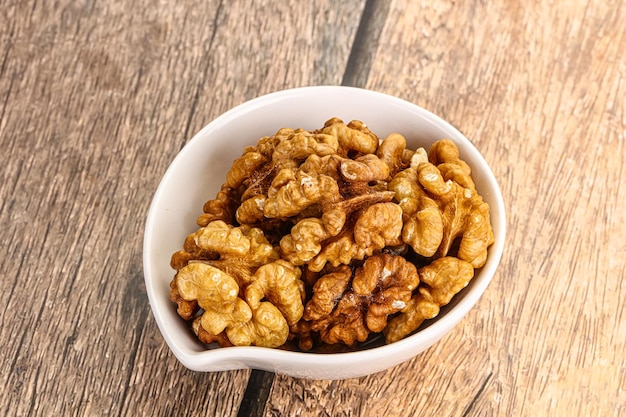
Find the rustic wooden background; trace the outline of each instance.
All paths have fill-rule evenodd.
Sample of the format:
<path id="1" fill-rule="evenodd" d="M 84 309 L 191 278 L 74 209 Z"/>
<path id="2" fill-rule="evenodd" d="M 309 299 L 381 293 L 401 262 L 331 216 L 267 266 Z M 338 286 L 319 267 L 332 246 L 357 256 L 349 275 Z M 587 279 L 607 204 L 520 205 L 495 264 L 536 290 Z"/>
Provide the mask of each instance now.
<path id="1" fill-rule="evenodd" d="M 626 414 L 626 168 L 626 2 L 622 0 L 516 1 L 501 0 L 285 1 L 116 0 L 99 2 L 89 0 L 0 0 L 0 336 L 0 416 L 188 415 L 217 416 L 621 416 Z M 273 90 L 314 84 L 350 85 L 369 88 L 405 98 L 442 116 L 466 134 L 484 154 L 501 184 L 508 211 L 508 236 L 503 262 L 483 299 L 450 335 L 414 360 L 377 375 L 345 381 L 309 381 L 250 370 L 206 374 L 188 371 L 175 360 L 159 333 L 148 304 L 142 276 L 142 233 L 149 203 L 161 176 L 177 152 L 201 127 L 232 106 Z"/>

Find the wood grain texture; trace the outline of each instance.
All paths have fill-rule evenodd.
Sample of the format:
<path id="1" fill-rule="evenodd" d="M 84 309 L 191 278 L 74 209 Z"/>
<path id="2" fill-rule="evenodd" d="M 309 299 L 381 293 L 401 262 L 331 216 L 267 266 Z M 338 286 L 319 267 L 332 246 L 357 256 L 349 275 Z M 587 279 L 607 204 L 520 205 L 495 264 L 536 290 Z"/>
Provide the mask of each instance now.
<path id="1" fill-rule="evenodd" d="M 620 416 L 626 414 L 626 216 L 624 195 L 626 180 L 626 33 L 624 0 L 510 1 L 295 1 L 119 1 L 103 2 L 59 0 L 55 2 L 0 0 L 0 304 L 0 414 L 8 416 L 191 415 L 236 416 L 242 406 L 261 416 L 347 416 Z M 143 226 L 152 194 L 169 163 L 196 131 L 225 110 L 252 97 L 283 88 L 344 82 L 407 98 L 450 121 L 476 144 L 491 166 L 503 190 L 508 213 L 508 238 L 502 263 L 485 296 L 453 332 L 415 359 L 380 374 L 343 381 L 306 381 L 283 376 L 257 378 L 269 394 L 264 406 L 255 402 L 249 370 L 207 374 L 187 371 L 171 355 L 150 313 L 143 283 L 141 252 Z"/>
<path id="2" fill-rule="evenodd" d="M 188 415 L 237 415 L 250 371 L 207 374 L 189 372 L 178 363 L 167 348 L 150 313 L 143 283 L 141 251 L 143 227 L 152 194 L 171 159 L 199 128 L 226 109 L 256 95 L 283 88 L 311 84 L 339 84 L 363 6 L 361 1 L 334 6 L 331 1 L 299 2 L 192 1 L 147 2 L 122 0 L 110 2 L 74 1 L 45 2 L 1 0 L 0 5 L 0 214 L 1 280 L 0 414 L 7 416 Z"/>
<path id="3" fill-rule="evenodd" d="M 493 169 L 503 190 L 508 213 L 508 237 L 502 265 L 484 297 L 454 331 L 428 351 L 409 362 L 375 376 L 339 382 L 297 380 L 286 377 L 277 377 L 264 415 L 337 416 L 369 415 L 420 416 L 523 416 L 556 415 L 620 416 L 626 412 L 626 280 L 624 256 L 626 227 L 624 188 L 626 181 L 626 99 L 626 33 L 622 22 L 626 16 L 625 1 L 512 2 L 450 1 L 417 2 L 394 0 L 377 47 L 366 87 L 406 98 L 449 120 L 475 143 Z"/>

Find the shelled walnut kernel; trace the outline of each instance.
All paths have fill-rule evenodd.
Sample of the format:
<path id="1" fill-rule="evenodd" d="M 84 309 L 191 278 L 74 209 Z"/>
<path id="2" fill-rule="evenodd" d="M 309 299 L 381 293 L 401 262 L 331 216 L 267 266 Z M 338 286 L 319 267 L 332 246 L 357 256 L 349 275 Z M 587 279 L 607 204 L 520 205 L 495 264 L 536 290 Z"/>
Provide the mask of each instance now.
<path id="1" fill-rule="evenodd" d="M 171 266 L 177 271 L 170 285 L 170 296 L 182 318 L 191 322 L 191 329 L 203 343 L 218 343 L 221 347 L 249 345 L 327 351 L 329 345 L 343 345 L 352 348 L 381 334 L 389 344 L 415 332 L 424 321 L 430 319 L 473 279 L 475 269 L 483 266 L 494 238 L 487 205 L 476 190 L 469 165 L 461 159 L 456 145 L 448 139 L 439 140 L 428 149 L 407 149 L 405 137 L 395 132 L 382 141 L 361 121 L 344 122 L 334 117 L 317 130 L 282 128 L 273 136 L 261 138 L 255 146 L 248 146 L 234 163 L 216 197 L 206 202 L 197 221 L 199 229 L 187 237 L 181 250 L 172 255 Z"/>

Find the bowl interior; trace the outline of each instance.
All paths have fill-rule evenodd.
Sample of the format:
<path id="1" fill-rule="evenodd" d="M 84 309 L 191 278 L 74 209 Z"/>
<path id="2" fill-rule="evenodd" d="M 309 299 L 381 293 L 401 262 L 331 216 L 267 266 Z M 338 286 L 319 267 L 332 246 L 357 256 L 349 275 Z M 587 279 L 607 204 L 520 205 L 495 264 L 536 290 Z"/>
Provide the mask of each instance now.
<path id="1" fill-rule="evenodd" d="M 273 135 L 281 127 L 316 129 L 322 127 L 325 121 L 337 116 L 346 122 L 355 119 L 365 122 L 381 139 L 394 132 L 404 135 L 410 148 L 428 147 L 438 139 L 449 138 L 458 145 L 462 158 L 473 168 L 473 176 L 479 192 L 491 207 L 491 217 L 496 243 L 491 247 L 487 264 L 480 270 L 467 288 L 457 296 L 438 318 L 429 322 L 427 330 L 421 331 L 397 343 L 410 349 L 435 337 L 439 338 L 466 314 L 482 293 L 491 279 L 502 254 L 504 238 L 504 207 L 501 194 L 493 174 L 484 159 L 469 141 L 456 129 L 435 115 L 408 102 L 376 92 L 348 87 L 307 87 L 275 93 L 246 102 L 217 118 L 195 135 L 175 158 L 162 179 L 151 204 L 144 235 L 144 271 L 148 295 L 154 316 L 167 343 L 179 359 L 204 356 L 212 352 L 198 342 L 189 329 L 189 325 L 177 316 L 174 305 L 169 299 L 169 284 L 174 274 L 169 264 L 171 254 L 180 249 L 186 236 L 197 229 L 196 220 L 205 201 L 214 197 L 224 180 L 233 160 L 240 156 L 245 146 L 256 144 L 260 137 Z M 283 353 L 305 356 L 329 356 L 279 351 Z M 388 345 L 369 350 L 380 351 L 384 355 Z M 219 350 L 231 350 L 236 351 L 239 347 Z M 257 349 L 264 352 L 269 349 Z"/>

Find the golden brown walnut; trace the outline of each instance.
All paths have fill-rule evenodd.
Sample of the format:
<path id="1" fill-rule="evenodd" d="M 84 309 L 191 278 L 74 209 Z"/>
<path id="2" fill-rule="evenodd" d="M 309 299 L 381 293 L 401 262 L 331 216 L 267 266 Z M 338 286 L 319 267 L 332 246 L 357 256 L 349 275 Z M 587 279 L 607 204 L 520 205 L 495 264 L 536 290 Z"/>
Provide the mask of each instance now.
<path id="1" fill-rule="evenodd" d="M 392 202 L 374 204 L 366 208 L 358 218 L 354 226 L 354 240 L 357 245 L 365 249 L 368 256 L 372 254 L 374 250 L 381 249 L 387 246 L 394 246 L 402 243 L 399 238 L 402 228 L 402 209 Z"/>
<path id="2" fill-rule="evenodd" d="M 366 326 L 364 316 L 364 312 L 362 309 L 363 299 L 353 292 L 348 292 L 343 295 L 330 315 L 312 323 L 312 330 L 318 331 L 323 342 L 329 344 L 335 344 L 342 343 L 346 345 L 351 346 L 359 342 L 363 342 L 367 339 L 371 332 Z"/>
<path id="3" fill-rule="evenodd" d="M 361 267 L 357 269 L 353 277 L 351 268 L 344 266 L 319 278 L 314 287 L 313 296 L 305 307 L 304 320 L 309 321 L 311 330 L 319 333 L 322 341 L 329 344 L 343 343 L 349 346 L 366 340 L 372 332 L 381 332 L 387 324 L 387 317 L 405 308 L 411 297 L 413 290 L 418 287 L 419 279 L 415 266 L 400 256 L 384 254 L 368 257 Z"/>
<path id="4" fill-rule="evenodd" d="M 436 317 L 439 313 L 441 307 L 448 304 L 454 295 L 466 287 L 474 275 L 474 269 L 471 264 L 454 257 L 445 257 L 437 259 L 430 264 L 418 270 L 419 277 L 424 285 L 420 286 L 417 292 L 399 315 L 390 320 L 384 331 L 386 342 L 390 343 L 400 340 L 414 331 L 426 320 Z"/>
<path id="5" fill-rule="evenodd" d="M 314 335 L 311 329 L 310 321 L 303 320 L 299 320 L 296 324 L 290 327 L 290 332 L 289 339 L 292 343 L 297 342 L 297 346 L 300 350 L 305 351 L 309 351 L 313 349 L 316 342 L 314 339 Z"/>
<path id="6" fill-rule="evenodd" d="M 422 162 L 417 167 L 417 178 L 419 183 L 428 194 L 432 197 L 442 197 L 452 191 L 453 181 L 445 181 L 438 168 L 429 162 Z"/>
<path id="7" fill-rule="evenodd" d="M 321 157 L 314 155 L 309 156 L 299 167 L 303 172 L 322 174 L 329 176 L 336 180 L 340 179 L 339 169 L 341 162 L 345 159 L 336 154 Z"/>
<path id="8" fill-rule="evenodd" d="M 218 335 L 228 327 L 249 321 L 251 317 L 251 309 L 239 296 L 239 286 L 234 278 L 218 268 L 202 263 L 191 263 L 177 272 L 176 279 L 177 287 L 181 297 L 188 301 L 196 300 L 199 306 L 203 309 L 201 324 L 204 329 L 214 335 Z"/>
<path id="9" fill-rule="evenodd" d="M 475 190 L 475 185 L 471 176 L 471 169 L 467 163 L 461 159 L 457 146 L 450 139 L 443 139 L 436 142 L 432 145 L 428 154 L 429 161 L 438 168 L 445 181 L 451 180 L 468 189 Z"/>
<path id="10" fill-rule="evenodd" d="M 342 200 L 341 204 L 345 204 L 344 202 L 355 197 L 366 197 L 370 194 L 383 192 L 387 190 L 385 182 L 389 175 L 389 168 L 385 161 L 373 154 L 368 154 L 354 158 L 345 158 L 336 154 L 322 157 L 316 155 L 312 155 L 300 165 L 299 169 L 312 175 L 325 175 L 332 178 L 337 182 L 339 194 Z"/>
<path id="11" fill-rule="evenodd" d="M 418 148 L 412 155 L 410 159 L 409 166 L 412 168 L 416 168 L 420 164 L 424 162 L 429 162 L 428 158 L 428 154 L 424 148 Z"/>
<path id="12" fill-rule="evenodd" d="M 431 196 L 439 208 L 443 224 L 443 238 L 436 254 L 437 258 L 446 256 L 458 241 L 458 249 L 456 255 L 461 259 L 471 263 L 474 268 L 480 268 L 485 264 L 487 257 L 487 248 L 495 241 L 489 215 L 489 206 L 475 190 L 466 188 L 451 180 L 445 181 L 439 172 L 432 164 L 423 163 L 418 166 L 418 174 L 420 182 Z"/>
<path id="13" fill-rule="evenodd" d="M 255 171 L 249 172 L 250 179 L 244 182 L 238 190 L 240 191 L 240 201 L 243 202 L 248 199 L 257 196 L 266 196 L 269 189 L 274 179 L 279 172 L 284 169 L 296 169 L 298 165 L 295 161 L 288 159 L 272 161 L 260 167 Z"/>
<path id="14" fill-rule="evenodd" d="M 181 295 L 178 289 L 177 279 L 175 277 L 170 284 L 170 300 L 178 305 L 177 312 L 180 317 L 186 320 L 191 320 L 196 314 L 200 308 L 198 304 L 196 299 L 189 300 L 185 300 Z"/>
<path id="15" fill-rule="evenodd" d="M 353 260 L 361 260 L 386 246 L 394 246 L 400 244 L 400 235 L 403 227 L 402 216 L 402 209 L 396 204 L 390 202 L 373 204 L 365 209 L 358 215 L 352 230 L 348 229 L 343 231 L 335 238 L 331 238 L 316 256 L 309 261 L 308 268 L 313 271 L 321 271 L 327 262 L 336 267 L 341 264 L 349 265 Z"/>
<path id="16" fill-rule="evenodd" d="M 306 305 L 303 319 L 310 322 L 310 329 L 315 332 L 319 332 L 322 340 L 328 344 L 343 343 L 351 346 L 358 341 L 366 340 L 370 332 L 365 326 L 361 304 L 361 300 L 352 292 L 346 290 L 352 278 L 352 271 L 348 266 L 342 266 L 335 272 L 324 275 L 315 284 L 312 298 Z"/>
<path id="17" fill-rule="evenodd" d="M 321 251 L 322 247 L 321 242 L 340 233 L 346 221 L 346 213 L 340 209 L 333 209 L 326 212 L 319 218 L 314 217 L 302 219 L 291 229 L 290 233 L 284 236 L 280 241 L 281 257 L 289 261 L 298 266 L 303 265 L 311 260 Z"/>
<path id="18" fill-rule="evenodd" d="M 284 128 L 286 129 L 281 129 L 271 136 L 267 136 L 260 138 L 254 146 L 247 146 L 244 150 L 242 154 L 250 152 L 257 152 L 264 156 L 266 159 L 271 160 L 275 147 L 291 133 L 293 132 L 293 129 Z M 284 134 L 283 131 L 287 131 Z"/>
<path id="19" fill-rule="evenodd" d="M 247 147 L 233 163 L 216 198 L 206 201 L 197 222 L 200 228 L 185 239 L 182 249 L 173 254 L 170 264 L 177 272 L 170 284 L 170 297 L 181 317 L 192 322 L 192 329 L 200 341 L 222 345 L 252 345 L 291 348 L 328 352 L 343 351 L 368 338 L 371 333 L 384 333 L 388 343 L 416 330 L 424 320 L 432 317 L 473 277 L 473 269 L 484 265 L 493 237 L 488 206 L 477 193 L 469 165 L 462 160 L 454 141 L 440 140 L 429 149 L 407 149 L 405 136 L 393 132 L 382 141 L 361 121 L 346 123 L 334 117 L 317 130 L 281 128 L 274 135 L 261 138 L 256 145 Z M 423 266 L 418 272 L 413 262 Z"/>
<path id="20" fill-rule="evenodd" d="M 220 336 L 224 331 L 231 344 L 239 346 L 252 345 L 270 347 L 278 347 L 286 342 L 289 331 L 287 319 L 275 304 L 262 299 L 271 299 L 282 308 L 293 323 L 298 321 L 303 311 L 299 273 L 295 268 L 284 261 L 278 261 L 259 268 L 251 283 L 246 289 L 246 301 L 239 297 L 240 288 L 235 279 L 223 271 L 205 263 L 191 263 L 179 271 L 176 276 L 176 283 L 180 296 L 187 301 L 196 301 L 203 311 L 199 322 L 196 326 L 196 334 L 201 335 L 204 340 L 219 341 Z"/>
<path id="21" fill-rule="evenodd" d="M 311 196 L 306 195 L 306 191 L 316 187 L 317 175 L 309 175 L 313 184 L 309 184 L 309 177 L 303 172 L 297 174 L 296 170 L 299 164 L 310 156 L 319 157 L 336 154 L 339 145 L 336 137 L 326 134 L 308 132 L 302 129 L 280 129 L 275 136 L 276 140 L 271 142 L 267 139 L 262 151 L 258 149 L 260 145 L 246 153 L 234 163 L 227 177 L 247 179 L 246 186 L 241 195 L 241 207 L 237 210 L 236 219 L 241 224 L 250 224 L 260 222 L 266 217 L 274 218 L 279 217 L 290 217 L 281 213 L 288 210 L 284 207 L 292 202 L 301 204 L 292 209 L 297 213 Z M 322 178 L 321 192 L 328 192 L 326 187 L 329 183 Z M 243 181 L 236 182 L 228 180 L 227 184 L 232 187 L 241 185 Z M 294 181 L 299 182 L 300 192 L 305 195 L 298 195 L 298 190 L 293 189 Z M 278 191 L 282 186 L 287 186 L 286 190 Z M 266 159 L 268 154 L 271 160 Z"/>
<path id="22" fill-rule="evenodd" d="M 236 219 L 239 224 L 255 224 L 261 221 L 265 218 L 264 212 L 264 208 L 267 197 L 263 195 L 256 195 L 244 200 L 236 211 Z"/>
<path id="23" fill-rule="evenodd" d="M 395 192 L 395 198 L 404 213 L 404 224 L 402 234 L 403 241 L 408 244 L 419 254 L 428 258 L 435 254 L 443 239 L 443 222 L 438 205 L 425 193 L 418 180 L 417 167 L 413 166 L 397 174 L 388 185 L 388 189 Z"/>
<path id="24" fill-rule="evenodd" d="M 339 152 L 341 156 L 347 156 L 350 151 L 355 151 L 364 154 L 370 154 L 375 152 L 379 143 L 379 139 L 363 122 L 355 120 L 350 122 L 346 125 L 341 119 L 333 118 L 326 122 L 324 126 L 321 130 L 321 133 L 332 135 L 337 138 L 340 146 Z"/>
<path id="25" fill-rule="evenodd" d="M 312 133 L 300 129 L 292 134 L 286 139 L 280 142 L 276 147 L 271 157 L 275 161 L 279 160 L 290 159 L 301 162 L 311 155 L 323 156 L 335 154 L 339 146 L 337 137 L 328 134 Z"/>
<path id="26" fill-rule="evenodd" d="M 240 286 L 250 282 L 252 274 L 260 265 L 279 259 L 278 254 L 274 248 L 267 240 L 260 229 L 247 226 L 234 227 L 221 221 L 215 221 L 210 223 L 205 227 L 199 229 L 191 235 L 196 245 L 204 250 L 209 251 L 218 255 L 219 259 L 203 260 L 201 261 L 223 270 L 235 278 Z"/>
<path id="27" fill-rule="evenodd" d="M 287 321 L 289 326 L 295 325 L 301 318 L 304 310 L 303 301 L 305 296 L 303 283 L 300 279 L 301 274 L 301 270 L 290 263 L 279 259 L 277 261 L 261 266 L 255 273 L 251 283 L 246 287 L 245 294 L 247 302 L 254 310 L 261 304 L 261 300 L 266 299 L 278 308 Z"/>
<path id="28" fill-rule="evenodd" d="M 304 284 L 300 279 L 301 271 L 288 262 L 278 259 L 278 254 L 260 229 L 244 225 L 236 227 L 217 220 L 193 233 L 186 239 L 184 248 L 193 252 L 189 255 L 200 253 L 212 254 L 210 259 L 189 260 L 186 265 L 181 265 L 171 284 L 170 298 L 178 304 L 179 315 L 188 320 L 201 311 L 201 318 L 195 325 L 195 331 L 200 340 L 213 341 L 224 344 L 222 333 L 226 335 L 230 343 L 237 345 L 253 345 L 271 347 L 281 346 L 286 340 L 289 332 L 289 324 L 295 324 L 303 313 Z M 181 257 L 179 251 L 173 258 Z"/>
<path id="29" fill-rule="evenodd" d="M 461 166 L 455 164 L 449 163 L 444 163 L 436 166 L 440 172 L 444 180 L 447 181 L 451 180 L 463 187 L 471 190 L 475 191 L 476 187 L 470 174 L 467 174 Z"/>
<path id="30" fill-rule="evenodd" d="M 385 138 L 377 149 L 376 154 L 379 158 L 387 164 L 389 172 L 389 177 L 391 178 L 404 169 L 408 167 L 407 160 L 411 161 L 409 156 L 405 155 L 406 147 L 406 139 L 401 135 L 397 133 L 393 133 Z"/>
<path id="31" fill-rule="evenodd" d="M 435 142 L 430 148 L 428 155 L 428 159 L 433 165 L 438 166 L 447 163 L 459 166 L 464 174 L 471 175 L 471 169 L 467 163 L 460 158 L 460 154 L 457 146 L 450 139 L 443 139 Z"/>
<path id="32" fill-rule="evenodd" d="M 226 330 L 227 338 L 236 346 L 249 346 L 251 345 L 271 348 L 282 346 L 287 340 L 289 333 L 289 328 L 284 317 L 283 317 L 278 308 L 269 302 L 261 302 L 257 308 L 252 311 L 252 319 L 237 326 L 232 326 Z"/>
<path id="33" fill-rule="evenodd" d="M 327 204 L 337 201 L 339 198 L 339 193 L 337 183 L 334 179 L 326 175 L 322 174 L 317 175 L 304 172 L 301 170 L 293 170 L 283 169 L 277 175 L 272 183 L 263 206 L 263 212 L 266 218 L 282 218 L 295 216 L 308 207 L 323 201 Z"/>
<path id="34" fill-rule="evenodd" d="M 453 176 L 446 180 L 439 169 L 431 163 L 418 160 L 414 157 L 411 166 L 397 174 L 388 185 L 388 189 L 395 192 L 396 200 L 404 212 L 403 241 L 412 246 L 416 253 L 426 257 L 444 257 L 459 243 L 456 256 L 471 263 L 477 269 L 486 263 L 487 249 L 493 242 L 493 235 L 489 215 L 489 207 L 476 192 L 473 184 L 463 180 L 465 173 L 457 173 L 462 182 L 472 188 L 466 188 L 455 181 Z M 446 141 L 439 149 L 436 160 L 454 160 L 454 156 L 458 157 L 458 151 L 452 151 L 457 148 L 452 142 Z M 465 169 L 460 163 L 444 162 L 444 164 L 452 164 L 461 171 Z"/>
<path id="35" fill-rule="evenodd" d="M 312 298 L 306 305 L 303 318 L 308 321 L 316 321 L 320 320 L 331 313 L 335 307 L 338 301 L 346 290 L 352 278 L 352 271 L 348 266 L 342 265 L 335 271 L 318 278 L 314 286 Z"/>
<path id="36" fill-rule="evenodd" d="M 425 320 L 435 318 L 439 313 L 441 307 L 423 295 L 421 291 L 413 296 L 401 314 L 390 320 L 383 332 L 385 336 L 386 343 L 392 343 L 403 339 L 417 329 Z"/>
<path id="37" fill-rule="evenodd" d="M 221 347 L 229 347 L 233 346 L 233 345 L 228 338 L 225 332 L 223 332 L 217 335 L 214 335 L 208 332 L 202 327 L 201 323 L 202 317 L 197 317 L 192 323 L 192 329 L 200 341 L 206 344 L 217 343 Z"/>
<path id="38" fill-rule="evenodd" d="M 353 291 L 358 295 L 366 297 L 368 308 L 365 319 L 368 329 L 373 332 L 380 332 L 387 326 L 387 317 L 405 308 L 420 281 L 415 265 L 407 261 L 403 257 L 384 254 L 382 255 L 369 257 L 355 273 L 352 284 Z"/>
<path id="39" fill-rule="evenodd" d="M 451 300 L 453 296 L 466 287 L 474 275 L 474 269 L 471 264 L 455 257 L 446 257 L 435 260 L 430 264 L 419 269 L 420 280 L 427 285 L 423 290 L 429 293 L 432 300 L 441 306 L 448 304 Z"/>
<path id="40" fill-rule="evenodd" d="M 373 154 L 368 154 L 353 160 L 348 158 L 342 160 L 339 166 L 342 177 L 349 181 L 354 181 L 367 182 L 379 180 L 385 180 L 389 174 L 389 167 L 386 162 L 382 160 Z"/>
<path id="41" fill-rule="evenodd" d="M 255 151 L 251 151 L 245 153 L 234 161 L 229 171 L 226 176 L 226 186 L 235 189 L 241 185 L 244 181 L 250 177 L 250 174 L 268 162 L 267 158 L 260 153 Z"/>
<path id="42" fill-rule="evenodd" d="M 172 255 L 170 265 L 173 269 L 178 270 L 187 265 L 189 262 L 197 260 L 211 260 L 219 258 L 219 254 L 209 250 L 206 250 L 197 246 L 193 234 L 189 234 L 185 240 L 183 246 L 183 250 L 177 251 Z"/>
<path id="43" fill-rule="evenodd" d="M 197 224 L 203 227 L 212 221 L 220 220 L 232 225 L 236 220 L 235 213 L 242 201 L 258 194 L 262 194 L 264 189 L 268 188 L 275 172 L 291 161 L 280 161 L 276 163 L 272 163 L 272 156 L 276 147 L 283 141 L 287 139 L 294 131 L 290 129 L 281 129 L 274 136 L 261 138 L 255 146 L 247 146 L 241 156 L 234 161 L 229 171 L 226 175 L 226 179 L 215 199 L 206 201 L 203 208 L 204 213 L 198 217 Z"/>

